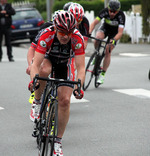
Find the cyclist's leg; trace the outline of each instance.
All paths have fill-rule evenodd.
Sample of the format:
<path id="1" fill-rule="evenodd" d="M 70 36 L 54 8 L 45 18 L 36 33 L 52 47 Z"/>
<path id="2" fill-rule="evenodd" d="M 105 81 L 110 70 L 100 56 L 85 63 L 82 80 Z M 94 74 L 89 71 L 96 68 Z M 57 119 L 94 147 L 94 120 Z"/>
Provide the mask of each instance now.
<path id="1" fill-rule="evenodd" d="M 111 60 L 111 53 L 114 48 L 114 45 L 110 44 L 108 44 L 107 44 L 105 52 L 105 55 L 103 63 L 103 70 L 106 72 L 110 64 Z M 116 35 L 112 33 L 109 33 L 108 38 L 108 43 L 109 43 L 110 39 L 111 39 Z"/>
<path id="2" fill-rule="evenodd" d="M 51 72 L 52 68 L 52 65 L 49 59 L 45 58 L 42 63 L 40 67 L 39 76 L 42 77 L 48 77 Z M 38 88 L 35 92 L 35 98 L 39 100 L 40 99 L 44 89 L 46 82 L 44 81 L 40 81 L 40 85 L 39 90 Z"/>
<path id="3" fill-rule="evenodd" d="M 102 72 L 101 72 L 97 81 L 97 83 L 102 84 L 104 83 L 105 75 L 106 72 L 110 64 L 111 60 L 111 51 L 113 50 L 114 46 L 110 44 L 107 44 L 106 46 L 105 55 L 103 61 L 103 63 Z M 109 39 L 114 37 L 110 35 L 108 35 L 108 41 L 109 43 Z"/>
<path id="4" fill-rule="evenodd" d="M 109 43 L 106 47 L 105 55 L 103 63 L 103 70 L 106 72 L 110 64 L 111 60 L 111 51 L 112 51 L 114 47 L 112 47 L 112 45 L 110 50 Z"/>
<path id="5" fill-rule="evenodd" d="M 68 84 L 69 85 L 64 84 L 60 84 L 60 86 L 58 88 L 58 137 L 60 138 L 62 137 L 69 119 L 70 105 L 70 100 L 73 89 L 73 86 Z M 68 62 L 59 64 L 54 64 L 55 68 L 55 78 L 64 79 L 73 80 L 75 79 L 75 75 L 74 70 L 75 72 L 74 65 L 74 58 L 70 58 L 70 60 Z"/>
<path id="6" fill-rule="evenodd" d="M 67 124 L 69 119 L 70 109 L 70 100 L 73 89 L 73 88 L 66 86 L 60 86 L 58 89 L 58 137 L 61 138 L 62 138 L 63 135 Z"/>
<path id="7" fill-rule="evenodd" d="M 35 94 L 34 99 L 32 103 L 31 108 L 30 119 L 33 121 L 35 121 L 35 118 L 39 119 L 39 112 L 41 105 L 41 96 L 43 92 L 45 85 L 46 84 L 45 81 L 41 81 L 39 82 L 40 84 L 39 90 L 38 88 L 35 92 Z M 41 65 L 39 72 L 39 76 L 44 77 L 48 77 L 49 73 L 50 75 L 51 69 L 51 64 L 49 60 L 48 59 L 44 59 Z"/>
<path id="8" fill-rule="evenodd" d="M 96 38 L 100 39 L 104 39 L 105 37 L 105 32 L 104 25 L 103 25 L 99 27 L 96 33 Z M 99 41 L 96 41 L 95 39 L 94 43 L 95 49 L 98 49 L 99 45 Z"/>

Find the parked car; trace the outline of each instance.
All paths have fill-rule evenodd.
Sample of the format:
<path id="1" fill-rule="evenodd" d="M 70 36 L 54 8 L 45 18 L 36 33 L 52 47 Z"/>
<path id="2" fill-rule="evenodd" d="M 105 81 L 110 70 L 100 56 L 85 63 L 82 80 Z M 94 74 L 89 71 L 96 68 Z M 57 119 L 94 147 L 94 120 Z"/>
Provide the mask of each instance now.
<path id="1" fill-rule="evenodd" d="M 32 41 L 37 34 L 40 28 L 40 27 L 44 22 L 44 21 L 38 10 L 34 8 L 16 8 L 16 13 L 13 17 L 12 15 L 12 23 L 11 27 L 12 31 L 11 39 L 12 41 L 16 40 L 25 39 L 30 39 Z"/>

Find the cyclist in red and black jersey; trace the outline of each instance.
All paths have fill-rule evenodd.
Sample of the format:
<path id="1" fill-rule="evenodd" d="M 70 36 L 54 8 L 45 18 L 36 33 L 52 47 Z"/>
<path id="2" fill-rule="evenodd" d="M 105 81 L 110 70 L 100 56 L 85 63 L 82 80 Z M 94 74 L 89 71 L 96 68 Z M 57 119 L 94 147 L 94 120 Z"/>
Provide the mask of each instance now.
<path id="1" fill-rule="evenodd" d="M 84 16 L 84 9 L 81 5 L 77 3 L 69 2 L 69 4 L 68 2 L 66 7 L 66 4 L 63 8 L 70 12 L 74 15 L 77 22 L 77 26 L 76 27 L 80 32 L 83 36 L 84 38 L 84 46 L 86 50 L 88 39 L 88 37 L 85 37 L 89 35 L 89 23 L 88 19 Z"/>
<path id="2" fill-rule="evenodd" d="M 100 75 L 98 80 L 97 83 L 103 84 L 105 76 L 105 72 L 106 72 L 109 66 L 111 58 L 111 52 L 114 48 L 116 46 L 117 42 L 122 36 L 125 25 L 125 14 L 120 10 L 121 6 L 120 2 L 117 0 L 110 0 L 110 1 L 107 8 L 103 9 L 96 18 L 91 24 L 90 26 L 89 33 L 91 34 L 96 25 L 103 19 L 104 19 L 104 21 L 100 27 L 98 29 L 96 33 L 96 38 L 103 39 L 107 37 L 108 37 L 109 40 L 108 40 L 110 44 L 107 45 L 104 59 L 103 66 L 103 70 Z M 95 40 L 95 48 L 97 48 L 98 44 L 97 40 L 96 42 Z"/>
<path id="3" fill-rule="evenodd" d="M 77 71 L 76 79 L 81 79 L 81 84 L 83 84 L 85 76 L 85 60 L 84 41 L 83 37 L 80 33 L 76 28 L 76 21 L 73 14 L 69 13 L 70 12 L 60 11 L 54 20 L 54 25 L 47 28 L 43 31 L 38 41 L 34 57 L 33 63 L 31 67 L 31 71 L 30 76 L 32 81 L 36 73 L 43 77 L 47 77 L 51 72 L 53 66 L 55 70 L 55 78 L 71 80 L 73 81 L 75 78 L 74 67 L 74 63 L 75 63 Z M 67 124 L 69 119 L 70 101 L 71 96 L 73 91 L 73 86 L 63 84 L 58 87 L 58 135 L 55 141 L 54 150 L 54 156 L 63 156 L 61 145 L 61 139 L 64 133 Z M 40 88 L 35 91 L 35 98 L 32 105 L 30 117 L 33 122 L 35 118 L 39 119 L 39 112 L 38 110 L 40 106 L 40 100 L 45 84 L 44 82 L 40 82 Z M 81 97 L 77 94 L 76 98 L 80 100 L 83 96 L 83 91 L 81 91 Z M 29 84 L 29 88 L 31 89 L 33 85 L 31 80 Z"/>

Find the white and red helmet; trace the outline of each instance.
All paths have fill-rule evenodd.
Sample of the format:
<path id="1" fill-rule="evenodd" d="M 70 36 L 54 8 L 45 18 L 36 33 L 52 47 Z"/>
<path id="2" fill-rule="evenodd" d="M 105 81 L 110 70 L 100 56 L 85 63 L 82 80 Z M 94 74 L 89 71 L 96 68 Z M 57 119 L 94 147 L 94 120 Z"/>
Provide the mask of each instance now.
<path id="1" fill-rule="evenodd" d="M 68 11 L 69 12 L 71 12 L 74 16 L 78 24 L 82 21 L 84 14 L 84 10 L 82 6 L 80 4 L 76 3 L 73 3 L 69 6 Z"/>
<path id="2" fill-rule="evenodd" d="M 69 32 L 73 32 L 76 26 L 76 21 L 74 16 L 72 16 L 74 15 L 66 11 L 62 11 L 58 12 L 58 13 L 54 20 L 54 24 L 57 30 L 62 31 Z"/>

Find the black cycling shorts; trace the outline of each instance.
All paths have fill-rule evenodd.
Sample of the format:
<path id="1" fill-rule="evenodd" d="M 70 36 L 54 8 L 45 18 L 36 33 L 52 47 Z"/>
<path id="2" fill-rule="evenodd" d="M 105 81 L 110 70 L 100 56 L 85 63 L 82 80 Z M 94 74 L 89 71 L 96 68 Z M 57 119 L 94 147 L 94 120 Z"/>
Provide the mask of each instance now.
<path id="1" fill-rule="evenodd" d="M 53 70 L 54 78 L 59 79 L 69 80 L 68 77 L 68 69 L 67 65 L 68 61 L 66 61 L 62 63 L 56 63 L 55 59 L 52 57 L 48 55 L 46 55 L 45 58 L 49 60 L 50 60 L 50 61 L 52 64 Z M 62 83 L 57 86 L 67 86 L 73 88 L 74 88 L 74 85 L 72 84 Z"/>
<path id="2" fill-rule="evenodd" d="M 100 31 L 104 32 L 105 36 L 105 38 L 108 37 L 108 40 L 113 39 L 116 35 L 118 32 L 118 27 L 114 26 L 110 26 L 105 23 L 103 23 L 98 29 L 98 31 Z"/>

